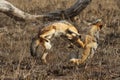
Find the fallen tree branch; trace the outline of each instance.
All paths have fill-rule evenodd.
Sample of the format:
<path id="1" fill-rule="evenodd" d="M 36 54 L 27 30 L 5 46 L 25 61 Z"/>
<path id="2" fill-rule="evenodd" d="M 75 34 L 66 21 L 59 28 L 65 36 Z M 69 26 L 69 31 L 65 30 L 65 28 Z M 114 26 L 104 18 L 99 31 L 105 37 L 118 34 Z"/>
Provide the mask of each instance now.
<path id="1" fill-rule="evenodd" d="M 32 15 L 21 10 L 17 8 L 7 1 L 3 0 L 1 0 L 0 3 L 0 12 L 1 12 L 9 16 L 10 17 L 11 17 L 17 20 L 36 20 L 38 18 L 42 18 L 45 16 L 43 15 Z"/>
<path id="2" fill-rule="evenodd" d="M 77 0 L 75 4 L 69 8 L 64 10 L 61 10 L 49 13 L 46 15 L 49 15 L 53 17 L 58 19 L 64 17 L 66 19 L 70 19 L 78 15 L 78 13 L 79 15 L 81 11 L 82 13 L 82 9 L 83 11 L 92 0 Z"/>
<path id="3" fill-rule="evenodd" d="M 69 8 L 68 9 L 56 11 L 45 14 L 39 15 L 32 15 L 21 10 L 16 7 L 9 2 L 5 0 L 0 0 L 0 12 L 1 12 L 7 15 L 12 18 L 16 19 L 17 20 L 21 20 L 28 21 L 26 20 L 31 20 L 35 21 L 33 20 L 48 19 L 54 19 L 52 20 L 57 19 L 61 19 L 65 18 L 66 19 L 70 19 L 74 17 L 80 13 L 85 7 L 86 9 L 86 6 L 92 1 L 90 0 L 77 0 L 75 4 Z"/>

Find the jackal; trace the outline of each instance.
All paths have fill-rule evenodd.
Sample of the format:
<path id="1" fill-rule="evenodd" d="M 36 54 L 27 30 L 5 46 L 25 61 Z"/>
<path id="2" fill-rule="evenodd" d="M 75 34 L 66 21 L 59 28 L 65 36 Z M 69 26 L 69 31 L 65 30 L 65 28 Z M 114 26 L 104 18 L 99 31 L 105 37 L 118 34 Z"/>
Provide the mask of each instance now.
<path id="1" fill-rule="evenodd" d="M 44 52 L 42 58 L 41 58 L 44 63 L 47 63 L 46 58 L 46 57 L 48 54 L 48 50 L 50 50 L 52 46 L 51 47 L 51 42 L 50 40 L 56 36 L 59 37 L 62 35 L 64 35 L 68 40 L 72 40 L 74 41 L 82 47 L 84 47 L 84 45 L 82 41 L 80 40 L 80 36 L 81 36 L 78 32 L 78 30 L 74 27 L 76 26 L 74 26 L 70 23 L 64 20 L 62 21 L 60 21 L 52 23 L 46 26 L 42 29 L 40 30 L 37 36 L 38 37 L 33 38 L 30 48 L 31 48 L 31 55 L 33 56 L 37 56 L 37 52 L 36 54 L 37 48 L 40 44 L 41 45 L 44 47 Z"/>
<path id="2" fill-rule="evenodd" d="M 90 25 L 90 29 L 88 33 L 89 34 L 84 34 L 80 36 L 86 35 L 85 36 L 85 38 L 83 42 L 84 48 L 83 46 L 83 51 L 81 59 L 78 59 L 74 58 L 70 59 L 70 62 L 74 63 L 78 65 L 84 63 L 85 62 L 87 58 L 92 58 L 94 54 L 94 52 L 97 48 L 98 44 L 97 42 L 99 38 L 99 33 L 101 30 L 103 26 L 103 24 L 101 20 L 102 19 L 99 19 L 97 20 Z"/>

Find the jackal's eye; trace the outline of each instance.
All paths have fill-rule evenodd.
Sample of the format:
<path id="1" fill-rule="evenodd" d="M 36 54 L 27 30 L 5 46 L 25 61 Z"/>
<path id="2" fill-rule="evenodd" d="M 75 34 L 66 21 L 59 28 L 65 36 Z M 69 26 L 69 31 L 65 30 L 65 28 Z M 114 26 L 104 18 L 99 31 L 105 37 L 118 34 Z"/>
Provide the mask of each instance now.
<path id="1" fill-rule="evenodd" d="M 80 38 L 83 36 L 79 35 L 79 39 Z"/>
<path id="2" fill-rule="evenodd" d="M 74 33 L 73 32 L 69 30 L 65 31 L 70 34 Z"/>

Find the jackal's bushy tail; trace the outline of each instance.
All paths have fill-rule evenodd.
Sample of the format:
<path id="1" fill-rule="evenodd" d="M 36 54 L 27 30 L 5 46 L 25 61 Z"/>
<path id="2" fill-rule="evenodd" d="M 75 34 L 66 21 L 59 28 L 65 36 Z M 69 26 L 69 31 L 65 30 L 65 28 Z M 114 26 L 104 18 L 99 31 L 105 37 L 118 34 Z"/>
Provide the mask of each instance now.
<path id="1" fill-rule="evenodd" d="M 36 55 L 37 57 L 37 49 L 39 45 L 40 41 L 39 43 L 39 39 L 40 38 L 37 37 L 33 38 L 30 46 L 30 50 L 31 56 L 35 57 Z"/>

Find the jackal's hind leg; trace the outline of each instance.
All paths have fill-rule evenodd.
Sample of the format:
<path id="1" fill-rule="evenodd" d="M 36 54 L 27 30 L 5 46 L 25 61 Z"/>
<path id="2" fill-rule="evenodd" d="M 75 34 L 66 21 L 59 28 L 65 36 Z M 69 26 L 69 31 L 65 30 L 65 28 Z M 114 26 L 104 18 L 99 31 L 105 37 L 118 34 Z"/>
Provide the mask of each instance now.
<path id="1" fill-rule="evenodd" d="M 44 45 L 45 49 L 43 53 L 42 58 L 41 58 L 43 63 L 47 63 L 46 56 L 47 58 L 48 52 L 51 48 L 52 47 L 49 40 L 47 43 L 45 40 Z"/>
<path id="2" fill-rule="evenodd" d="M 74 63 L 78 65 L 83 63 L 87 60 L 86 59 L 90 57 L 91 58 L 92 58 L 94 54 L 94 49 L 95 51 L 97 47 L 97 43 L 96 42 L 92 42 L 92 43 L 87 44 L 85 48 L 84 47 L 84 52 L 82 54 L 82 58 L 80 59 L 75 59 L 75 58 L 70 60 L 70 62 Z"/>
<path id="3" fill-rule="evenodd" d="M 82 58 L 80 59 L 74 59 L 76 58 L 70 59 L 70 63 L 71 62 L 78 65 L 84 63 L 88 57 L 90 53 L 90 47 L 86 47 L 85 49 L 84 47 L 84 52 L 82 54 Z"/>
<path id="4" fill-rule="evenodd" d="M 41 38 L 47 42 L 50 40 L 48 39 L 51 39 L 55 32 L 55 29 L 50 29 L 52 30 L 48 30 L 48 31 L 44 33 L 39 36 Z"/>
<path id="5" fill-rule="evenodd" d="M 43 53 L 42 58 L 41 57 L 42 62 L 46 64 L 47 62 L 46 58 L 48 54 L 48 52 L 44 52 L 46 53 Z"/>

